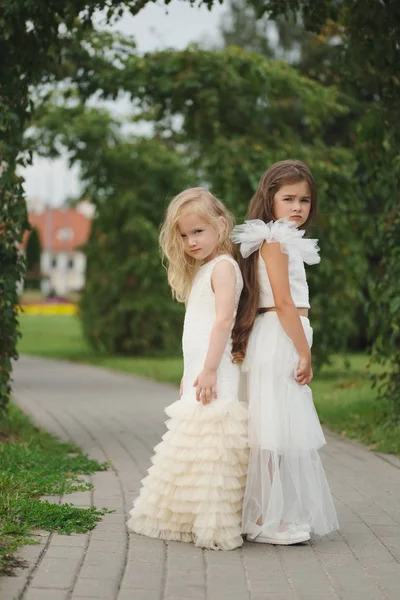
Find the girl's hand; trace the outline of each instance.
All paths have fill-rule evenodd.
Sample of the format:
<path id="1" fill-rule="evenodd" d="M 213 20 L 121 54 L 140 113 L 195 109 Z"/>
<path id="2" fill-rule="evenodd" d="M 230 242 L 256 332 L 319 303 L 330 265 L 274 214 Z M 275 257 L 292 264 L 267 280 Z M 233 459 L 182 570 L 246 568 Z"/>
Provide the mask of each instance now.
<path id="1" fill-rule="evenodd" d="M 203 370 L 194 381 L 193 387 L 196 387 L 196 400 L 200 402 L 204 405 L 209 404 L 213 398 L 217 398 L 217 391 L 216 387 L 217 379 L 217 371 L 207 370 Z"/>
<path id="2" fill-rule="evenodd" d="M 183 393 L 183 376 L 180 383 L 180 397 L 182 397 Z"/>
<path id="3" fill-rule="evenodd" d="M 296 380 L 298 384 L 302 385 L 306 385 L 310 384 L 313 378 L 313 373 L 311 365 L 311 356 L 300 356 L 299 363 L 298 363 Z"/>

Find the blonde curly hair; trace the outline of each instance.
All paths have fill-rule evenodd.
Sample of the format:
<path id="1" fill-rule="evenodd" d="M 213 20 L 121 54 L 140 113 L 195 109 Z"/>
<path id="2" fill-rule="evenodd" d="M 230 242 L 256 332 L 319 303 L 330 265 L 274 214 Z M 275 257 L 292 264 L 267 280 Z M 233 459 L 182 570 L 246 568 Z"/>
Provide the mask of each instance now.
<path id="1" fill-rule="evenodd" d="M 171 288 L 173 297 L 180 302 L 187 302 L 194 277 L 199 267 L 199 262 L 185 253 L 182 238 L 178 228 L 179 221 L 184 215 L 195 214 L 214 226 L 218 233 L 219 241 L 218 249 L 221 253 L 234 255 L 234 246 L 230 237 L 234 222 L 234 218 L 221 201 L 203 187 L 196 187 L 185 190 L 176 196 L 170 203 L 161 226 L 159 239 L 163 257 L 167 259 L 167 265 L 168 281 Z"/>

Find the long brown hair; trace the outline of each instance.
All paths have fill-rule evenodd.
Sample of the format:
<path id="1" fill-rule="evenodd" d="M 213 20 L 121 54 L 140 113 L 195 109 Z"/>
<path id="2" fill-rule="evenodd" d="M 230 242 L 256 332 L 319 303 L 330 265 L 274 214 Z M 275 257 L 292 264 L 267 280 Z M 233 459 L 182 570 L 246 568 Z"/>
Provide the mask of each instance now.
<path id="1" fill-rule="evenodd" d="M 305 181 L 309 185 L 311 197 L 311 205 L 308 219 L 300 228 L 305 229 L 316 211 L 317 197 L 316 185 L 310 169 L 302 162 L 298 160 L 284 160 L 274 164 L 265 172 L 260 181 L 257 189 L 249 205 L 247 216 L 247 220 L 260 219 L 266 223 L 275 220 L 274 209 L 274 198 L 276 193 L 283 185 Z M 258 277 L 258 266 L 259 252 L 254 252 L 246 259 L 241 258 L 240 262 L 244 283 L 243 291 L 240 299 L 234 328 L 232 334 L 232 350 L 233 362 L 242 362 L 245 355 L 250 334 L 256 317 L 259 301 L 260 287 Z"/>

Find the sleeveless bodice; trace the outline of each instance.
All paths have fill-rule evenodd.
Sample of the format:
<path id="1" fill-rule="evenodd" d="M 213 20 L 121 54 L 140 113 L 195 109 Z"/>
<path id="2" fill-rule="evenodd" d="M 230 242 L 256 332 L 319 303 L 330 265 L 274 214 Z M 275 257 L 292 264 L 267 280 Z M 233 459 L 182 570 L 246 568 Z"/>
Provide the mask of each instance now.
<path id="1" fill-rule="evenodd" d="M 183 400 L 196 401 L 193 383 L 203 368 L 209 345 L 211 331 L 216 318 L 215 305 L 215 298 L 211 283 L 212 272 L 216 264 L 223 260 L 227 260 L 233 264 L 236 274 L 235 307 L 235 316 L 243 284 L 241 273 L 236 261 L 229 255 L 221 255 L 200 267 L 193 282 L 185 314 L 182 345 L 183 349 L 184 363 Z M 218 401 L 229 402 L 237 399 L 237 393 L 239 374 L 239 370 L 237 365 L 232 364 L 231 349 L 232 345 L 230 336 L 218 369 L 217 382 Z"/>
<path id="2" fill-rule="evenodd" d="M 315 264 L 320 262 L 319 251 L 317 240 L 303 238 L 305 232 L 297 229 L 295 223 L 291 223 L 286 219 L 265 223 L 260 220 L 252 220 L 234 228 L 232 237 L 235 242 L 241 244 L 240 249 L 242 256 L 246 258 L 253 252 L 259 250 L 264 242 L 279 242 L 282 251 L 288 255 L 288 267 L 290 290 L 293 301 L 297 307 L 310 308 L 308 287 L 304 263 Z M 275 307 L 275 302 L 265 263 L 259 251 L 258 265 L 258 277 L 260 286 L 259 307 Z"/>

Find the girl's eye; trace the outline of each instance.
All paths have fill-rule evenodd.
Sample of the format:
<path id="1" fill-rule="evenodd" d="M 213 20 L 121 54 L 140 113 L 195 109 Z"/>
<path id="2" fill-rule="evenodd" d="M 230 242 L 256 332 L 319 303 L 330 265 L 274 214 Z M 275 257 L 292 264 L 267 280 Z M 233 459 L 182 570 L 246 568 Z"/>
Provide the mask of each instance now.
<path id="1" fill-rule="evenodd" d="M 183 239 L 187 237 L 186 236 L 185 234 L 181 234 L 181 238 Z"/>
<path id="2" fill-rule="evenodd" d="M 290 197 L 286 197 L 288 198 L 284 198 L 284 201 L 290 201 L 293 199 Z"/>
<path id="3" fill-rule="evenodd" d="M 195 230 L 194 233 L 198 234 L 196 233 L 200 233 L 204 230 Z"/>
<path id="4" fill-rule="evenodd" d="M 310 200 L 308 198 L 304 198 L 303 197 L 302 202 L 309 203 L 310 203 Z"/>

